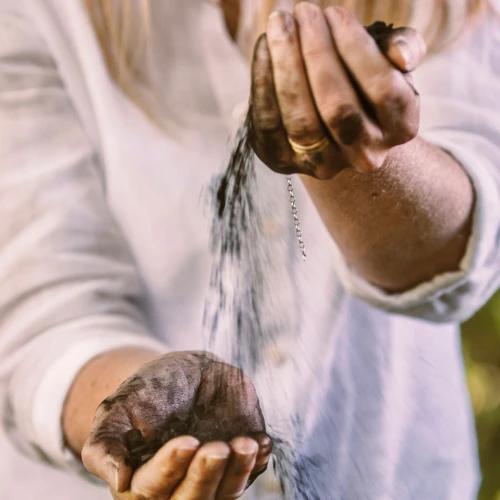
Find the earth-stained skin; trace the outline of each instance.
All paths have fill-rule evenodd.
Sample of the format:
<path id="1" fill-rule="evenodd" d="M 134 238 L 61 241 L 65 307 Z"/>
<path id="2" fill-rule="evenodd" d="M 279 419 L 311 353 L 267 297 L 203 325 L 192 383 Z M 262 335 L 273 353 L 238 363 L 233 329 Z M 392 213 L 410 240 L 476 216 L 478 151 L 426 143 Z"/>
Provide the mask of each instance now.
<path id="1" fill-rule="evenodd" d="M 235 367 L 224 363 L 209 354 L 200 352 L 177 352 L 168 354 L 145 365 L 125 382 L 110 396 L 103 401 L 96 412 L 93 431 L 90 437 L 90 444 L 106 447 L 106 453 L 113 455 L 116 446 L 128 449 L 128 462 L 136 468 L 153 456 L 164 443 L 180 435 L 192 435 L 202 443 L 210 441 L 229 441 L 235 437 L 265 433 L 265 424 L 254 387 L 246 375 Z"/>
<path id="2" fill-rule="evenodd" d="M 260 159 L 274 170 L 282 174 L 290 174 L 307 168 L 311 174 L 319 178 L 324 178 L 318 166 L 334 163 L 339 171 L 350 166 L 348 162 L 341 155 L 337 144 L 333 143 L 333 149 L 328 156 L 322 152 L 307 153 L 300 156 L 300 165 L 296 164 L 297 158 L 287 145 L 282 142 L 283 123 L 269 123 L 269 127 L 266 131 L 265 141 L 260 141 L 254 133 L 253 123 L 258 115 L 262 115 L 264 109 L 256 109 L 251 106 L 249 110 L 249 115 L 246 122 L 252 148 Z M 339 131 L 339 141 L 344 146 L 348 146 L 359 140 L 364 132 L 364 128 L 360 114 L 356 109 L 347 106 L 340 110 L 336 119 L 338 123 L 329 124 L 331 128 Z M 380 21 L 376 21 L 365 29 L 372 36 L 383 53 L 388 51 L 390 42 L 404 36 L 407 28 L 396 28 L 391 24 Z M 265 33 L 257 40 L 256 51 L 262 50 L 260 46 L 267 45 Z M 412 84 L 409 73 L 407 79 L 416 95 L 419 95 Z M 272 75 L 273 71 L 270 59 L 268 75 Z M 371 106 L 367 105 L 365 110 L 369 115 Z M 360 92 L 359 98 L 363 101 L 363 97 Z M 357 85 L 353 80 L 353 84 L 356 89 Z"/>

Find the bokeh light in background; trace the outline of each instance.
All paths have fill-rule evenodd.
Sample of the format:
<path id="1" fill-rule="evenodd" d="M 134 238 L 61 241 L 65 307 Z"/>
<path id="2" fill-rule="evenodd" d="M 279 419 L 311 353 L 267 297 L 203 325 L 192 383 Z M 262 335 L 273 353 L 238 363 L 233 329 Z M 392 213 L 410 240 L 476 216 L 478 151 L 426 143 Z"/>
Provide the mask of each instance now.
<path id="1" fill-rule="evenodd" d="M 463 347 L 467 370 L 469 387 L 475 411 L 483 477 L 483 484 L 478 500 L 500 500 L 500 292 L 474 317 L 463 326 Z"/>

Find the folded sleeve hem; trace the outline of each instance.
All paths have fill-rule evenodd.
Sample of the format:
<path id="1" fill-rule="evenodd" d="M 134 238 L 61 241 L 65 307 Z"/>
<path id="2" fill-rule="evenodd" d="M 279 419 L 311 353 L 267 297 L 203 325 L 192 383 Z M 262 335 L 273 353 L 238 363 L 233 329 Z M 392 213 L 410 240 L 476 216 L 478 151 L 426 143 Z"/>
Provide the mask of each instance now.
<path id="1" fill-rule="evenodd" d="M 436 276 L 431 280 L 399 294 L 391 294 L 368 282 L 351 268 L 340 253 L 337 257 L 339 276 L 347 292 L 367 302 L 376 307 L 390 312 L 408 315 L 436 322 L 457 322 L 464 321 L 478 310 L 494 292 L 498 285 L 494 277 L 498 277 L 498 273 L 490 272 L 488 259 L 495 244 L 498 223 L 490 221 L 491 214 L 498 214 L 500 210 L 497 190 L 486 169 L 480 163 L 477 157 L 464 147 L 457 145 L 457 138 L 451 133 L 449 138 L 446 133 L 438 134 L 433 133 L 429 137 L 421 136 L 451 154 L 465 169 L 470 178 L 476 192 L 476 202 L 474 210 L 472 232 L 464 255 L 457 271 L 444 273 Z"/>
<path id="2" fill-rule="evenodd" d="M 151 338 L 130 334 L 126 334 L 109 336 L 96 334 L 91 337 L 81 341 L 62 354 L 45 373 L 34 394 L 32 406 L 32 428 L 35 444 L 50 462 L 64 468 L 74 469 L 79 466 L 78 460 L 65 446 L 61 423 L 63 409 L 68 392 L 75 378 L 82 367 L 92 359 L 108 351 L 126 347 L 137 347 L 146 348 L 158 351 L 160 355 L 167 351 L 166 346 Z"/>

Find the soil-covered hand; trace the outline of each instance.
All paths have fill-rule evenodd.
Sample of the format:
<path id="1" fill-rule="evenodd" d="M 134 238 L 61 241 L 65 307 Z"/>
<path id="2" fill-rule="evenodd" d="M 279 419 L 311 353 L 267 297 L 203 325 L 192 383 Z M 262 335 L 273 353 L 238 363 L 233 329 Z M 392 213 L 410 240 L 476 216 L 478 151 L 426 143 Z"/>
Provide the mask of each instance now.
<path id="1" fill-rule="evenodd" d="M 348 166 L 364 172 L 375 170 L 383 165 L 390 150 L 414 138 L 419 128 L 419 97 L 412 85 L 410 72 L 418 66 L 426 51 L 425 44 L 421 35 L 409 28 L 385 29 L 384 23 L 376 23 L 366 30 L 350 11 L 340 7 L 329 7 L 324 11 L 311 2 L 300 2 L 293 13 L 274 12 L 269 19 L 267 34 L 259 39 L 254 55 L 251 106 L 252 141 L 255 152 L 270 169 L 283 174 L 300 173 L 321 179 L 329 179 Z"/>
<path id="2" fill-rule="evenodd" d="M 265 433 L 265 424 L 253 384 L 240 370 L 219 360 L 210 354 L 198 352 L 178 352 L 168 354 L 143 366 L 100 405 L 95 415 L 93 429 L 82 451 L 83 463 L 89 471 L 107 482 L 116 500 L 170 499 L 175 500 L 218 500 L 239 498 L 255 478 L 265 470 L 272 448 L 271 440 Z"/>

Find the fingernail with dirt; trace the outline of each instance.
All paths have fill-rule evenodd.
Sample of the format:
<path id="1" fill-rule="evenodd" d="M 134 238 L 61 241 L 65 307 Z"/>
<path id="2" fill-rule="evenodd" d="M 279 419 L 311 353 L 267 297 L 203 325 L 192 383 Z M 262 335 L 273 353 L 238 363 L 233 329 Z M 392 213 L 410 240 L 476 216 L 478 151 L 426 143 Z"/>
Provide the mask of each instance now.
<path id="1" fill-rule="evenodd" d="M 293 18 L 289 14 L 279 11 L 274 11 L 270 16 L 268 20 L 268 35 L 275 38 L 280 38 L 286 35 L 292 31 L 293 25 Z"/>

